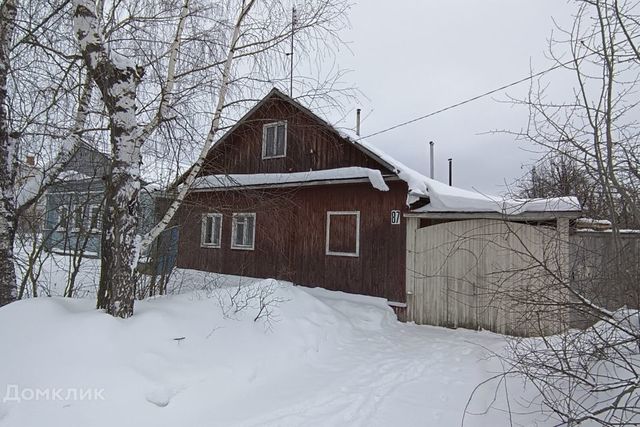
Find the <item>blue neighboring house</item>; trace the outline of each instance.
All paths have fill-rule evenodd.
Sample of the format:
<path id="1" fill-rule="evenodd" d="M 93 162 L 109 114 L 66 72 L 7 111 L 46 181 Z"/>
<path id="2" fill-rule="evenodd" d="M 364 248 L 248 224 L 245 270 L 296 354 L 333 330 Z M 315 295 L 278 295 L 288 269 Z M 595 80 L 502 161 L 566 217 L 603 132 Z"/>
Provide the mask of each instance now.
<path id="1" fill-rule="evenodd" d="M 49 251 L 93 257 L 100 256 L 102 224 L 102 215 L 104 207 L 105 185 L 105 178 L 109 172 L 110 156 L 87 144 L 82 143 L 55 182 L 48 189 L 46 195 L 44 228 L 45 248 Z M 154 225 L 156 216 L 156 201 L 161 192 L 157 190 L 150 191 L 145 185 L 140 194 L 141 211 L 140 233 L 145 233 Z"/>

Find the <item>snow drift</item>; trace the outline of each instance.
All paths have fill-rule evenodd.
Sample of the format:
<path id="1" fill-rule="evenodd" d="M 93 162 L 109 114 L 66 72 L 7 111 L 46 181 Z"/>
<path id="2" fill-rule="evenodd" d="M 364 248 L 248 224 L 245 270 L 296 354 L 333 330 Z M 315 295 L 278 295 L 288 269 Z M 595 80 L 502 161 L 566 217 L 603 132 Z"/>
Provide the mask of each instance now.
<path id="1" fill-rule="evenodd" d="M 13 427 L 48 426 L 268 426 L 385 426 L 401 423 L 405 425 L 458 425 L 468 397 L 475 386 L 498 367 L 486 359 L 487 348 L 500 349 L 505 345 L 502 337 L 492 334 L 400 324 L 383 299 L 299 287 L 271 280 L 247 281 L 240 287 L 215 281 L 202 272 L 178 271 L 187 293 L 137 302 L 134 316 L 128 320 L 117 319 L 96 310 L 94 299 L 38 298 L 16 302 L 0 309 L 0 340 L 3 349 L 0 370 L 0 425 Z M 469 425 L 500 424 L 505 416 L 501 412 L 474 418 Z M 492 389 L 472 409 L 481 412 L 492 399 Z M 269 301 L 269 316 L 260 316 L 263 301 Z"/>

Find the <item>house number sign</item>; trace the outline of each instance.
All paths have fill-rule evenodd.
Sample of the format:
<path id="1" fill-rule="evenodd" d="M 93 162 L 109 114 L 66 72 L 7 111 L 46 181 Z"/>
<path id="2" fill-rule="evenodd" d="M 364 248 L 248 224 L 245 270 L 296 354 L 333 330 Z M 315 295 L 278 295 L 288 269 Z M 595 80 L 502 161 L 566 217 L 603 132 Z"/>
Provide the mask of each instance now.
<path id="1" fill-rule="evenodd" d="M 401 218 L 401 214 L 400 210 L 392 210 L 391 213 L 391 223 L 392 225 L 396 225 L 400 224 Z"/>

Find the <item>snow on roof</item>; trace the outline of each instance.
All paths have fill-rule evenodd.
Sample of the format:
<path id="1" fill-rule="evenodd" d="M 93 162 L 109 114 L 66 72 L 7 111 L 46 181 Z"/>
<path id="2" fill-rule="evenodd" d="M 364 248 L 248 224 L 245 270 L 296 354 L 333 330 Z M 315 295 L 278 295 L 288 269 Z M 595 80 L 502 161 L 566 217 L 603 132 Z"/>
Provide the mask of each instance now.
<path id="1" fill-rule="evenodd" d="M 589 218 L 585 217 L 580 218 L 576 219 L 576 227 L 595 228 L 611 228 L 612 224 L 609 220 Z"/>
<path id="2" fill-rule="evenodd" d="M 57 179 L 61 181 L 70 181 L 95 179 L 97 178 L 82 173 L 74 170 L 64 170 L 58 174 Z"/>
<path id="3" fill-rule="evenodd" d="M 369 152 L 391 167 L 393 171 L 399 178 L 407 183 L 409 190 L 407 206 L 422 198 L 429 197 L 429 204 L 413 211 L 416 212 L 496 212 L 508 215 L 515 215 L 527 212 L 577 212 L 581 210 L 579 201 L 574 197 L 567 197 L 524 199 L 488 195 L 451 186 L 427 177 L 405 165 L 384 152 L 360 140 L 358 136 L 342 129 L 338 131 L 343 138 Z"/>
<path id="4" fill-rule="evenodd" d="M 365 178 L 369 180 L 373 187 L 381 191 L 387 191 L 389 190 L 380 171 L 376 169 L 371 169 L 359 167 L 347 167 L 343 168 L 311 171 L 305 172 L 283 173 L 243 174 L 211 175 L 197 178 L 191 188 L 194 189 L 206 189 L 233 188 L 249 186 L 299 184 L 317 181 L 361 179 Z"/>
<path id="5" fill-rule="evenodd" d="M 428 191 L 425 180 L 429 180 L 425 176 L 407 166 L 383 151 L 363 141 L 357 134 L 353 133 L 349 130 L 343 129 L 336 129 L 340 136 L 361 150 L 391 169 L 400 179 L 406 182 L 409 188 L 409 195 L 407 201 L 407 205 L 416 201 L 421 197 L 428 197 Z"/>
<path id="6" fill-rule="evenodd" d="M 494 196 L 450 186 L 423 176 L 430 200 L 429 204 L 415 210 L 415 212 L 496 212 L 508 215 L 515 215 L 527 212 L 579 212 L 581 209 L 579 201 L 574 197 L 539 198 L 531 199 L 510 198 L 501 196 Z"/>
<path id="7" fill-rule="evenodd" d="M 582 217 L 576 219 L 575 225 L 577 230 L 581 232 L 604 232 L 613 233 L 613 225 L 610 220 L 588 218 Z M 621 234 L 636 234 L 640 233 L 640 230 L 636 229 L 618 229 L 617 232 Z"/>
<path id="8" fill-rule="evenodd" d="M 43 177 L 42 172 L 37 169 L 34 169 L 27 177 L 20 177 L 16 179 L 15 194 L 15 202 L 17 206 L 21 206 L 29 200 L 38 194 Z"/>
<path id="9" fill-rule="evenodd" d="M 338 128 L 287 95 L 274 88 L 271 92 L 238 122 L 236 126 L 270 96 L 276 95 L 307 112 L 332 129 L 348 142 L 389 169 L 408 185 L 407 206 L 423 198 L 429 198 L 429 204 L 413 212 L 497 212 L 502 214 L 513 215 L 526 212 L 574 212 L 582 210 L 576 197 L 564 197 L 544 199 L 512 199 L 500 196 L 493 196 L 449 186 L 438 181 L 431 179 L 408 167 L 383 151 L 367 143 L 350 129 Z M 282 184 L 334 179 L 362 178 L 368 177 L 374 187 L 384 191 L 389 190 L 378 170 L 353 167 L 300 173 L 278 174 L 233 175 L 217 175 L 200 178 L 192 188 L 224 188 L 251 185 Z M 225 138 L 235 128 L 231 128 L 221 139 Z"/>

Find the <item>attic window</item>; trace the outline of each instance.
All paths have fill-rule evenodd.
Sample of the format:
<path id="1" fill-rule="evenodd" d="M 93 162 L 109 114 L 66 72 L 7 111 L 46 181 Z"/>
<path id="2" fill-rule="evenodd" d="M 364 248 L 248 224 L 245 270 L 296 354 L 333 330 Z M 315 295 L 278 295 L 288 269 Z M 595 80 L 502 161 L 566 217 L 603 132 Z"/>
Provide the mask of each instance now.
<path id="1" fill-rule="evenodd" d="M 359 257 L 360 211 L 327 211 L 326 234 L 326 255 L 354 257 Z"/>
<path id="2" fill-rule="evenodd" d="M 262 159 L 280 158 L 286 156 L 287 135 L 287 121 L 282 121 L 280 122 L 271 123 L 263 125 Z"/>

